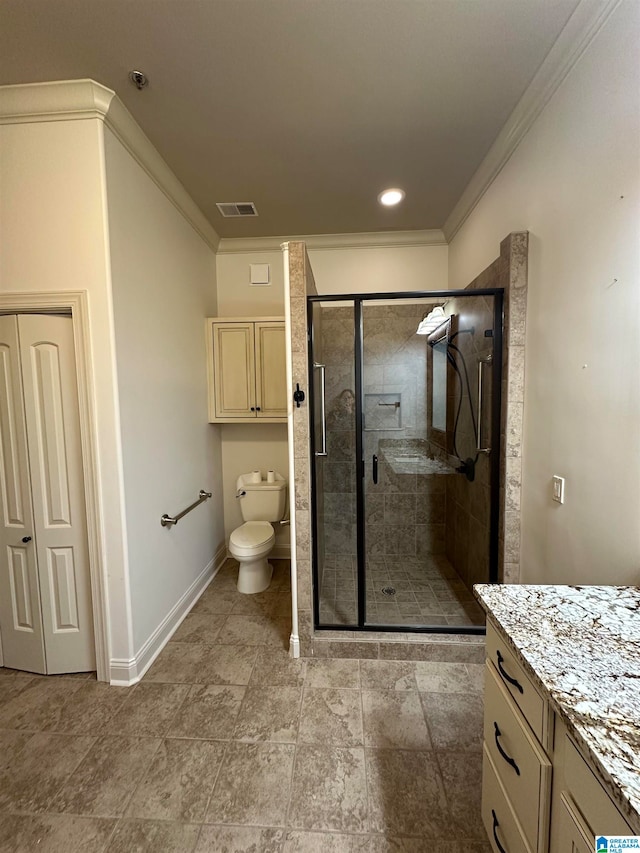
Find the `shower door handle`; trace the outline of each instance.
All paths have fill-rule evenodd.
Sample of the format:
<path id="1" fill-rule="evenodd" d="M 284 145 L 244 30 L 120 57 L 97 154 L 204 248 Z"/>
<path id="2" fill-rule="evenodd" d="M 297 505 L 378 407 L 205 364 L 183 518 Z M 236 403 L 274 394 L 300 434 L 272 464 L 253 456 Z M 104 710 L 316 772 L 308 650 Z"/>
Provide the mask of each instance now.
<path id="1" fill-rule="evenodd" d="M 483 366 L 492 364 L 492 354 L 478 360 L 478 382 L 477 405 L 477 425 L 476 448 L 476 453 L 490 454 L 490 447 L 482 448 L 482 410 L 483 388 Z"/>
<path id="2" fill-rule="evenodd" d="M 378 481 L 378 456 L 374 454 L 372 462 L 372 473 L 373 483 L 377 485 Z"/>
<path id="3" fill-rule="evenodd" d="M 321 451 L 315 451 L 315 457 L 324 457 L 328 456 L 327 449 L 326 407 L 325 394 L 326 385 L 325 380 L 326 367 L 324 364 L 314 363 L 312 368 L 320 370 L 320 391 L 321 413 L 321 426 L 322 430 L 321 437 Z"/>

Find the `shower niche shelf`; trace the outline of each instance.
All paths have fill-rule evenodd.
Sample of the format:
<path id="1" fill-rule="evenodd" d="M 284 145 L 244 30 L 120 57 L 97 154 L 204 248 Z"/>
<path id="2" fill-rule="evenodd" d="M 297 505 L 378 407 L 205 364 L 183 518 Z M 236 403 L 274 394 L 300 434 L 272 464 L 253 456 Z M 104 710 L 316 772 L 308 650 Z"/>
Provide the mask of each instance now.
<path id="1" fill-rule="evenodd" d="M 369 431 L 385 431 L 402 430 L 402 393 L 364 393 L 364 430 Z"/>

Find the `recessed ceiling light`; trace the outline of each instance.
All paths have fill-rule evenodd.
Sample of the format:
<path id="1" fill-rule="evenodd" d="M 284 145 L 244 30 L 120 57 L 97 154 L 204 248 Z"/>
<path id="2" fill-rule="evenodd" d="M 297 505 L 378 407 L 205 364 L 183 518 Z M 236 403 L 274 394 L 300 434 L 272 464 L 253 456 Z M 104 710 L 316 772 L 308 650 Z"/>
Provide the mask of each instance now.
<path id="1" fill-rule="evenodd" d="M 396 188 L 392 188 L 382 191 L 378 196 L 378 201 L 385 206 L 393 206 L 399 204 L 405 197 L 405 193 L 402 189 Z"/>

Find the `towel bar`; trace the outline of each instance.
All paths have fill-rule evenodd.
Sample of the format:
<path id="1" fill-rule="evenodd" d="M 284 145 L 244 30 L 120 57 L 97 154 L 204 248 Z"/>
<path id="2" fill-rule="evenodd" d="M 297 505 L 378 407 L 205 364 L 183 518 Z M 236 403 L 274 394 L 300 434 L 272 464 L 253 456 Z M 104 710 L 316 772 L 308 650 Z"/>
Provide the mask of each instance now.
<path id="1" fill-rule="evenodd" d="M 199 493 L 199 498 L 184 510 L 175 516 L 170 516 L 167 514 L 162 515 L 160 522 L 163 527 L 170 527 L 178 523 L 179 520 L 204 501 L 212 497 L 212 493 L 201 489 Z"/>

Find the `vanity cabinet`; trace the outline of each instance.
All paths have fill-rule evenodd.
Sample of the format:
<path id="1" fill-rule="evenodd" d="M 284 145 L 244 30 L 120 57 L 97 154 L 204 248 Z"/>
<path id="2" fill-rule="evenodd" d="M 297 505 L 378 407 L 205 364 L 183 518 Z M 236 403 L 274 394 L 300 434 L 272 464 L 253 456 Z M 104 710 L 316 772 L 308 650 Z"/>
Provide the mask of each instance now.
<path id="1" fill-rule="evenodd" d="M 593 853 L 595 835 L 630 835 L 634 833 L 595 774 L 560 717 L 551 708 L 548 698 L 532 680 L 511 650 L 504 635 L 489 618 L 487 623 L 482 805 L 482 818 L 494 853 Z"/>
<path id="2" fill-rule="evenodd" d="M 487 621 L 483 769 L 482 817 L 491 845 L 496 853 L 547 853 L 552 774 L 550 713 L 548 703 L 513 655 L 495 627 Z"/>
<path id="3" fill-rule="evenodd" d="M 265 318 L 208 318 L 207 323 L 207 343 L 209 390 L 209 421 L 215 423 L 285 423 L 287 417 L 285 342 L 285 318 L 269 317 Z"/>

